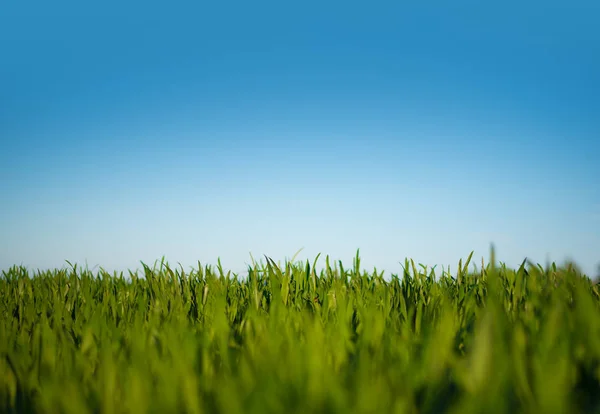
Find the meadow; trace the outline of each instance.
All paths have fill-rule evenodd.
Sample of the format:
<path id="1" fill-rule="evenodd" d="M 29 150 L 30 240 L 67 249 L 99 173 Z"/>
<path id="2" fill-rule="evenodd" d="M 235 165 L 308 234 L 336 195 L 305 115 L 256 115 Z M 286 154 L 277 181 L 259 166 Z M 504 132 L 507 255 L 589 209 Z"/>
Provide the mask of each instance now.
<path id="1" fill-rule="evenodd" d="M 403 273 L 384 277 L 382 271 L 361 269 L 359 252 L 350 267 L 319 256 L 313 261 L 277 263 L 269 258 L 251 265 L 245 278 L 224 271 L 222 266 L 201 266 L 189 271 L 161 261 L 141 272 L 124 275 L 83 269 L 75 265 L 62 269 L 35 272 L 16 266 L 2 272 L 0 279 L 0 412 L 9 413 L 488 413 L 600 413 L 600 288 L 573 266 L 536 265 L 525 262 L 515 270 L 495 261 L 493 251 L 488 263 L 472 263 L 472 254 L 453 271 L 437 271 L 406 259 Z M 326 262 L 319 270 L 317 259 Z"/>

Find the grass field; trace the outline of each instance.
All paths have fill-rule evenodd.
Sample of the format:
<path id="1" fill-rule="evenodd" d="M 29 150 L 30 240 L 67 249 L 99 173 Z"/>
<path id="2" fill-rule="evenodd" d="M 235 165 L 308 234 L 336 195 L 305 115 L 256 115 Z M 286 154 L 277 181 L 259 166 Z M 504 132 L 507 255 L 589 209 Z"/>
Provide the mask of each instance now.
<path id="1" fill-rule="evenodd" d="M 0 279 L 0 411 L 44 413 L 394 413 L 600 413 L 600 288 L 573 267 L 523 265 L 515 270 L 494 262 L 493 252 L 489 264 L 460 262 L 455 272 L 435 275 L 432 270 L 406 260 L 404 274 L 384 278 L 381 273 L 361 270 L 358 252 L 351 267 L 327 261 L 317 275 L 315 262 L 255 263 L 243 281 L 219 267 L 201 267 L 188 273 L 162 262 L 138 275 L 110 275 L 102 271 L 95 273 L 75 267 L 33 274 L 18 266 L 5 271 Z"/>

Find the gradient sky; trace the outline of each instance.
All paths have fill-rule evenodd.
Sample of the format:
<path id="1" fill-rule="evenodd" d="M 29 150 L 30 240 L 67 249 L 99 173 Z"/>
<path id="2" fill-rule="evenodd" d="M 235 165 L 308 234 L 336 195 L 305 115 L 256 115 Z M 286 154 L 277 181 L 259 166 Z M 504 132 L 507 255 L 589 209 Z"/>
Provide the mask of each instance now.
<path id="1" fill-rule="evenodd" d="M 405 256 L 427 265 L 452 266 L 474 250 L 476 262 L 489 256 L 490 243 L 495 243 L 499 259 L 514 267 L 527 257 L 536 262 L 573 260 L 593 276 L 600 257 L 600 5 L 597 1 L 533 2 L 361 2 L 218 2 L 208 5 L 160 7 L 152 3 L 84 5 L 80 3 L 4 4 L 0 16 L 0 229 L 0 269 L 19 263 L 32 269 L 62 267 L 66 260 L 112 270 L 134 269 L 163 257 L 186 268 L 200 262 L 214 265 L 220 256 L 225 268 L 243 272 L 252 255 L 284 260 L 303 247 L 299 259 L 313 259 L 320 251 L 349 265 L 359 247 L 364 267 L 399 272 Z"/>

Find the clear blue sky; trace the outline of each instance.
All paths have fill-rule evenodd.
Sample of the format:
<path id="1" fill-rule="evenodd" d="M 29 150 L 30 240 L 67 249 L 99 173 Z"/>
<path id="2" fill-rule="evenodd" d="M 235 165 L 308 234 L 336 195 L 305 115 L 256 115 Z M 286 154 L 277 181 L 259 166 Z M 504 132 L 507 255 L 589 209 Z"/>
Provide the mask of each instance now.
<path id="1" fill-rule="evenodd" d="M 453 266 L 473 249 L 477 260 L 488 257 L 490 242 L 495 243 L 499 259 L 515 266 L 527 256 L 536 262 L 574 260 L 589 274 L 595 273 L 600 257 L 600 10 L 599 2 L 460 2 L 252 2 L 196 2 L 205 6 L 104 3 L 95 6 L 50 2 L 34 6 L 21 1 L 3 5 L 0 15 L 0 213 L 0 269 L 19 263 L 33 269 L 63 267 L 65 260 L 110 269 L 133 269 L 165 256 L 169 262 L 192 266 L 197 260 L 213 265 L 220 256 L 225 267 L 239 272 L 262 253 L 281 261 L 304 247 L 299 257 L 312 259 L 320 252 L 349 264 L 358 247 L 365 266 L 398 272 L 405 256 L 427 265 Z"/>

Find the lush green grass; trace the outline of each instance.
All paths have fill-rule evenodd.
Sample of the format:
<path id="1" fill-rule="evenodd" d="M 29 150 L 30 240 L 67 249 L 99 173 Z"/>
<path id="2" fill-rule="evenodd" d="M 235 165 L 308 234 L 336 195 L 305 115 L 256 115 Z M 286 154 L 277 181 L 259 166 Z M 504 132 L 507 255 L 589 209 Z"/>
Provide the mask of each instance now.
<path id="1" fill-rule="evenodd" d="M 508 412 L 551 413 L 600 412 L 600 304 L 598 287 L 574 268 L 523 266 L 516 270 L 490 264 L 477 270 L 462 262 L 455 273 L 435 276 L 431 270 L 405 262 L 405 274 L 384 279 L 380 273 L 361 271 L 358 254 L 351 269 L 328 263 L 318 275 L 312 263 L 256 264 L 247 279 L 240 280 L 218 268 L 203 267 L 189 274 L 162 263 L 153 269 L 146 267 L 144 277 L 119 277 L 101 272 L 95 274 L 75 267 L 31 275 L 24 268 L 14 267 L 0 277 L 0 408 L 1 412 L 115 412 L 326 413 L 503 413 Z"/>

